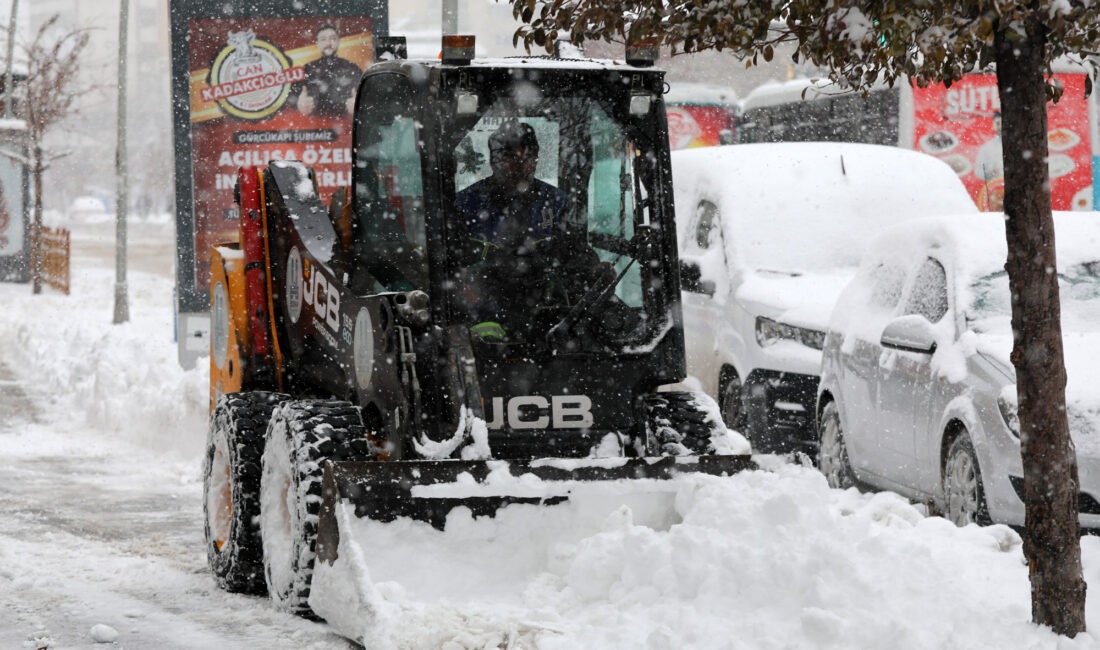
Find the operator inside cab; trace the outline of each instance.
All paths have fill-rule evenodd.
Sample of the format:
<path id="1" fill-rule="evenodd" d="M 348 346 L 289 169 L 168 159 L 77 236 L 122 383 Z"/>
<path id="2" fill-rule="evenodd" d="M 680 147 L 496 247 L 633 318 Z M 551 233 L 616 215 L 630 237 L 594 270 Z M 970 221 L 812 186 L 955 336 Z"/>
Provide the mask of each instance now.
<path id="1" fill-rule="evenodd" d="M 580 237 L 571 236 L 566 226 L 565 210 L 566 196 L 563 191 L 535 177 L 540 148 L 534 127 L 514 119 L 507 119 L 488 138 L 489 159 L 491 174 L 457 193 L 456 206 L 464 224 L 467 241 L 463 246 L 468 268 L 466 281 L 472 334 L 485 341 L 519 340 L 533 334 L 538 312 L 554 305 L 569 305 L 596 283 L 610 281 L 615 274 Z"/>
<path id="2" fill-rule="evenodd" d="M 535 176 L 539 155 L 539 144 L 533 126 L 515 120 L 507 120 L 488 139 L 490 165 L 492 175 L 475 183 L 457 194 L 456 201 L 460 213 L 464 216 L 470 237 L 487 245 L 523 245 L 535 240 L 548 238 L 554 230 L 564 228 L 562 223 L 565 193 Z"/>

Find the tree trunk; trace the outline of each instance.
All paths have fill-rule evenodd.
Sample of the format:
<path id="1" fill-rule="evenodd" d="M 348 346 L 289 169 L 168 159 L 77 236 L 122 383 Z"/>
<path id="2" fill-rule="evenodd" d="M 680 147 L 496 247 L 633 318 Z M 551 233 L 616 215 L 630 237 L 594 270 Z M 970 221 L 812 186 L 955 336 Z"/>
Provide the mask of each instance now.
<path id="1" fill-rule="evenodd" d="M 1013 363 L 1016 372 L 1025 495 L 1024 552 L 1029 564 L 1033 623 L 1050 626 L 1055 632 L 1072 637 L 1085 630 L 1085 584 L 1082 572 L 1077 504 L 1079 486 L 1076 453 L 1070 436 L 1065 405 L 1066 376 L 1061 331 L 1059 290 L 1056 273 L 1055 240 L 1049 186 L 1045 79 L 1043 62 L 1046 44 L 1045 28 L 1036 21 L 1028 26 L 1028 37 L 1023 40 L 1009 39 L 1003 29 L 997 30 L 994 43 L 1002 112 L 1006 227 L 1008 257 L 1006 265 L 1012 297 Z"/>
<path id="2" fill-rule="evenodd" d="M 34 188 L 33 206 L 34 210 L 31 231 L 30 264 L 31 268 L 32 294 L 40 294 L 42 289 L 42 256 L 41 243 L 42 213 L 43 209 L 42 200 L 43 155 L 40 144 L 34 142 L 33 149 L 32 172 Z"/>

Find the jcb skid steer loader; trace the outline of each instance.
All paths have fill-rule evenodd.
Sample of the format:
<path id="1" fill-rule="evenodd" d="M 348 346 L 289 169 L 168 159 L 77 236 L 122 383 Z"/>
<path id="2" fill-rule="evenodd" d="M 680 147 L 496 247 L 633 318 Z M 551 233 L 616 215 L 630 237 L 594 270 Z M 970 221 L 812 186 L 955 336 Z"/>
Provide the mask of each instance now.
<path id="1" fill-rule="evenodd" d="M 625 501 L 667 523 L 680 476 L 731 474 L 752 466 L 743 440 L 725 429 L 713 403 L 700 394 L 656 390 L 685 379 L 685 368 L 663 74 L 645 64 L 537 58 L 472 61 L 473 41 L 448 37 L 441 61 L 384 61 L 367 69 L 359 86 L 354 116 L 351 191 L 323 206 L 311 170 L 293 161 L 239 171 L 240 242 L 215 247 L 212 283 L 211 424 L 206 466 L 206 535 L 210 566 L 223 589 L 268 594 L 287 611 L 320 616 L 361 642 L 378 636 L 385 600 L 370 579 L 398 569 L 383 556 L 404 542 L 364 541 L 364 525 L 443 535 L 454 519 L 497 525 L 512 508 L 544 508 L 559 532 L 576 533 L 568 515 L 592 516 L 591 503 L 606 504 L 602 517 Z M 493 207 L 476 196 L 477 187 L 505 158 L 508 139 L 537 153 L 532 181 L 542 207 L 514 210 L 530 220 L 518 237 L 492 237 L 485 226 Z M 476 553 L 492 547 L 487 537 Z"/>

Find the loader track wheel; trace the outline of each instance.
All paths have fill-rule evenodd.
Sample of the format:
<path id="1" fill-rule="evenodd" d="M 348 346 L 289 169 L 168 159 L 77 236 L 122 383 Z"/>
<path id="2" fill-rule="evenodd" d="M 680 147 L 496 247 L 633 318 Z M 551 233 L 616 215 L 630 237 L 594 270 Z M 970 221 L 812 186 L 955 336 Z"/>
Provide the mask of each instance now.
<path id="1" fill-rule="evenodd" d="M 701 402 L 710 398 L 700 393 L 684 392 L 661 392 L 645 396 L 646 428 L 647 446 L 650 452 L 659 455 L 702 455 L 713 452 L 711 437 L 719 431 L 719 425 Z"/>
<path id="2" fill-rule="evenodd" d="M 263 566 L 268 592 L 277 606 L 286 611 L 308 617 L 314 617 L 308 603 L 314 566 L 319 516 L 322 498 L 322 474 L 324 461 L 365 460 L 373 458 L 359 408 L 347 402 L 331 400 L 296 400 L 283 403 L 273 413 L 269 424 L 263 458 L 260 486 L 260 533 L 263 545 Z"/>
<path id="3" fill-rule="evenodd" d="M 270 414 L 279 401 L 286 399 L 286 395 L 264 392 L 249 392 L 222 396 L 212 414 L 204 462 L 204 527 L 208 563 L 220 588 L 231 592 L 263 595 L 266 591 L 263 570 L 262 549 L 257 518 L 259 514 L 260 462 Z"/>

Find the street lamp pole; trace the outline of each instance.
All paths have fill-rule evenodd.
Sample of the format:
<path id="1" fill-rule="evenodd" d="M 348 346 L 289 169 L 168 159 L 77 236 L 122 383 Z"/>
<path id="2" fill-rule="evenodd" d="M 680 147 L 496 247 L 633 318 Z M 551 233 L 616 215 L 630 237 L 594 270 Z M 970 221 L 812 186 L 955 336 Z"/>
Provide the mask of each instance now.
<path id="1" fill-rule="evenodd" d="M 13 118 L 13 96 L 14 76 L 13 72 L 14 58 L 14 47 L 16 27 L 16 21 L 17 11 L 20 0 L 12 0 L 7 37 L 6 70 L 5 75 L 5 108 L 4 115 L 5 119 L 9 119 Z"/>
<path id="2" fill-rule="evenodd" d="M 118 112 L 116 162 L 117 184 L 116 207 L 116 276 L 113 324 L 128 322 L 129 316 L 126 276 L 126 222 L 128 199 L 128 180 L 126 144 L 127 64 L 127 48 L 128 0 L 120 0 L 119 46 L 118 63 Z"/>

